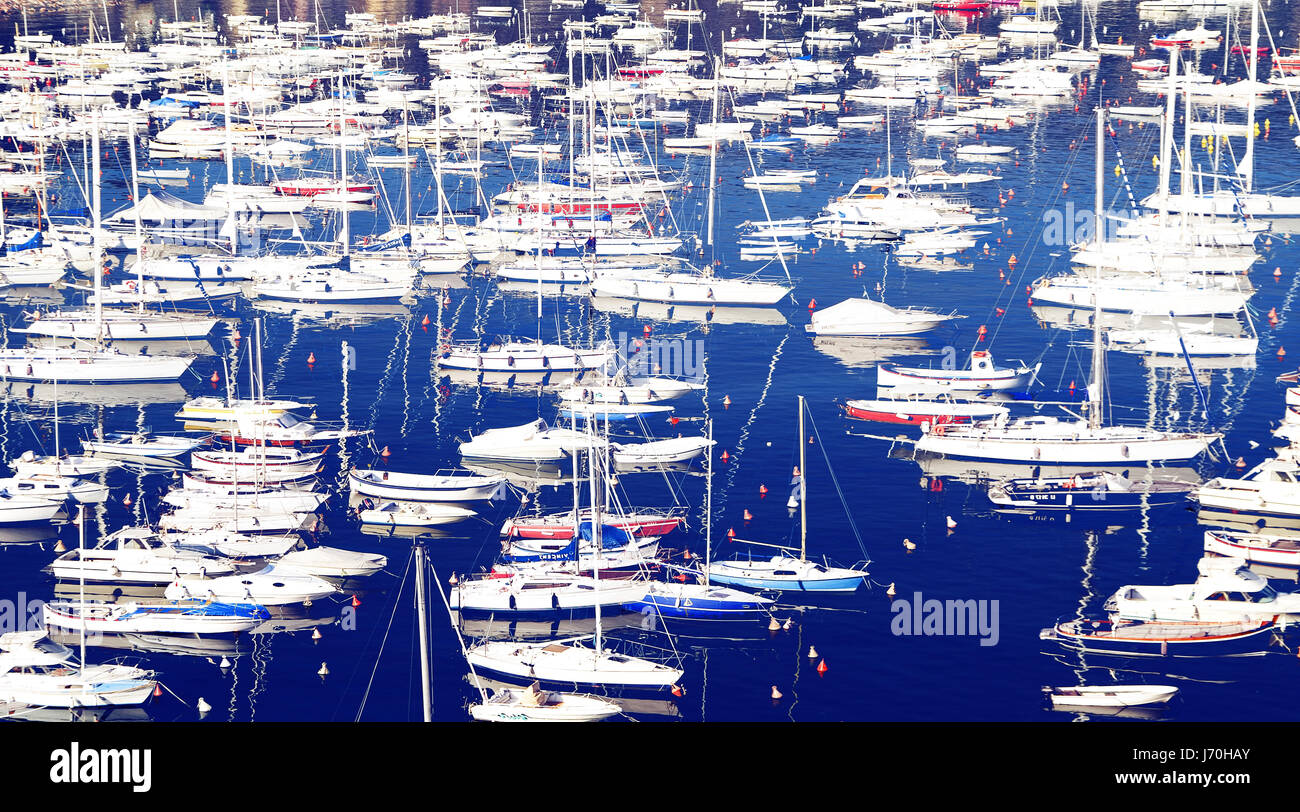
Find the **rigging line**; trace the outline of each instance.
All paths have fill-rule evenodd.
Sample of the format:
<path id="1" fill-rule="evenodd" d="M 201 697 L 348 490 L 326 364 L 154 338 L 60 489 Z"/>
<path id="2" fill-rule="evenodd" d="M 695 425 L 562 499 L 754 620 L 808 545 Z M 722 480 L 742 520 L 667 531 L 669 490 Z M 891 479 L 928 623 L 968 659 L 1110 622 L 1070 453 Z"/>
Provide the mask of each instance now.
<path id="1" fill-rule="evenodd" d="M 360 722 L 373 685 L 375 675 L 396 614 L 397 609 L 401 602 L 401 598 L 414 558 L 414 546 L 412 546 L 410 555 L 395 597 L 393 603 L 393 608 L 378 651 L 376 655 L 374 666 L 353 722 Z"/>
<path id="2" fill-rule="evenodd" d="M 843 507 L 850 527 L 862 553 L 865 559 L 870 562 L 870 556 L 866 549 L 862 536 L 852 515 L 852 511 L 830 461 L 829 456 L 811 413 L 811 409 L 804 406 L 809 423 L 813 430 L 813 436 L 817 438 L 817 443 L 827 467 L 828 473 Z M 801 477 L 807 476 L 806 471 L 801 471 Z"/>

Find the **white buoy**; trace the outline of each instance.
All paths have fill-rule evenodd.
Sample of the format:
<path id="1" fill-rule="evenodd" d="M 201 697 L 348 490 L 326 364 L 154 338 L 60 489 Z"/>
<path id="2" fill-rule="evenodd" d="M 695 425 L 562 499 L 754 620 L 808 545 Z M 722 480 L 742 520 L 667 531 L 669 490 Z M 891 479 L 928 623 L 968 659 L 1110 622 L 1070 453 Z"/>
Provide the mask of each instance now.
<path id="1" fill-rule="evenodd" d="M 783 697 L 782 693 L 778 690 L 777 686 L 773 685 L 771 689 L 771 697 L 774 701 L 779 700 Z"/>
<path id="2" fill-rule="evenodd" d="M 783 625 L 783 629 L 788 631 L 792 628 L 793 622 L 791 618 L 787 618 Z"/>
<path id="3" fill-rule="evenodd" d="M 197 701 L 196 706 L 200 716 L 204 716 L 212 710 L 212 706 L 205 701 L 203 697 L 199 697 Z"/>
<path id="4" fill-rule="evenodd" d="M 230 660 L 223 656 L 219 664 L 219 668 L 225 670 L 231 668 L 231 664 Z"/>
<path id="5" fill-rule="evenodd" d="M 326 663 L 323 661 L 321 666 L 317 673 L 317 674 L 323 678 L 329 674 L 329 671 Z"/>
<path id="6" fill-rule="evenodd" d="M 781 629 L 781 625 L 779 621 L 773 616 L 772 616 L 768 627 L 769 631 L 777 631 Z"/>
<path id="7" fill-rule="evenodd" d="M 323 636 L 318 628 L 314 628 L 311 637 L 313 641 L 320 640 Z"/>
<path id="8" fill-rule="evenodd" d="M 909 551 L 915 550 L 917 547 L 916 543 L 910 541 L 910 539 L 905 538 L 903 541 L 903 546 Z"/>
<path id="9" fill-rule="evenodd" d="M 894 597 L 896 594 L 895 587 L 895 583 L 891 582 L 888 587 L 886 593 L 888 597 Z"/>
<path id="10" fill-rule="evenodd" d="M 810 647 L 807 655 L 809 659 L 815 659 L 819 656 L 814 646 L 810 646 Z"/>
<path id="11" fill-rule="evenodd" d="M 951 530 L 957 528 L 957 523 L 951 516 L 947 516 L 946 519 L 947 528 Z"/>

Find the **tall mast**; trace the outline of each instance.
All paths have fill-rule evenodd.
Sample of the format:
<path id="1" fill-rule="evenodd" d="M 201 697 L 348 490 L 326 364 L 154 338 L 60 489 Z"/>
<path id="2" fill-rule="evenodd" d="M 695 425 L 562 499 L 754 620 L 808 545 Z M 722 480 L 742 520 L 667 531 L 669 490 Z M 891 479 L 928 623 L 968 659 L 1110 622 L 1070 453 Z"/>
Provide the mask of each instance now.
<path id="1" fill-rule="evenodd" d="M 423 721 L 427 723 L 432 721 L 431 680 L 429 650 L 429 633 L 426 600 L 427 589 L 425 579 L 426 564 L 424 542 L 418 538 L 415 542 L 416 574 L 416 599 L 419 630 L 422 683 L 422 699 Z"/>
<path id="2" fill-rule="evenodd" d="M 706 561 L 704 571 L 704 585 L 706 589 L 710 586 L 711 542 L 712 510 L 712 487 L 713 465 L 712 459 L 713 455 L 711 451 L 706 453 L 706 504 L 705 517 Z M 713 425 L 710 419 L 707 426 L 708 449 L 713 449 Z"/>
<path id="3" fill-rule="evenodd" d="M 408 242 L 413 244 L 412 227 L 411 174 L 410 155 L 409 148 L 410 144 L 409 135 L 409 111 L 407 94 L 403 94 L 403 155 L 406 229 Z M 408 244 L 408 252 L 413 247 Z"/>
<path id="4" fill-rule="evenodd" d="M 716 164 L 719 141 L 719 134 L 717 129 L 718 119 L 720 76 L 721 60 L 715 56 L 713 73 L 714 83 L 714 93 L 712 103 L 712 125 L 710 151 L 709 178 L 709 193 L 707 211 L 707 243 L 710 247 L 710 268 L 712 267 L 714 218 L 717 171 Z"/>
<path id="5" fill-rule="evenodd" d="M 1168 84 L 1165 115 L 1162 121 L 1160 155 L 1158 198 L 1161 202 L 1159 210 L 1160 224 L 1164 226 L 1167 213 L 1171 179 L 1171 156 L 1173 136 L 1173 123 L 1176 109 L 1177 79 L 1179 60 L 1176 49 L 1171 49 L 1169 61 L 1169 80 Z"/>
<path id="6" fill-rule="evenodd" d="M 1255 147 L 1255 135 L 1257 100 L 1256 86 L 1258 63 L 1258 46 L 1259 42 L 1258 27 L 1259 7 L 1258 0 L 1251 0 L 1251 23 L 1249 69 L 1248 103 L 1246 141 L 1244 157 L 1239 171 L 1242 176 L 1244 190 L 1247 194 L 1253 191 L 1253 159 Z"/>
<path id="7" fill-rule="evenodd" d="M 340 182 L 339 190 L 340 192 L 341 238 L 343 256 L 348 258 L 350 251 L 349 219 L 347 199 L 348 179 L 347 153 L 346 142 L 346 119 L 343 92 L 343 71 L 340 69 L 338 92 L 339 115 L 340 125 L 339 134 Z"/>
<path id="8" fill-rule="evenodd" d="M 224 133 L 225 137 L 225 154 L 227 193 L 227 218 L 226 228 L 229 232 L 231 255 L 238 254 L 236 243 L 237 231 L 234 196 L 235 188 L 233 170 L 233 145 L 231 115 L 231 104 L 229 88 L 228 66 L 223 55 L 222 70 Z"/>
<path id="9" fill-rule="evenodd" d="M 1104 370 L 1104 352 L 1102 341 L 1100 295 L 1100 275 L 1099 266 L 1094 265 L 1094 291 L 1092 379 L 1088 388 L 1089 407 L 1088 420 L 1089 429 L 1100 428 L 1103 408 Z M 1094 225 L 1096 245 L 1101 248 L 1104 223 L 1103 211 L 1104 199 L 1104 156 L 1105 114 L 1100 102 L 1097 108 L 1094 209 Z"/>
<path id="10" fill-rule="evenodd" d="M 97 109 L 93 117 L 92 140 L 92 175 L 86 182 L 93 183 L 92 200 L 93 250 L 94 262 L 93 266 L 96 332 L 96 343 L 98 347 L 103 348 L 103 308 L 102 283 L 104 255 L 101 231 L 100 138 L 100 115 Z"/>
<path id="11" fill-rule="evenodd" d="M 805 436 L 804 415 L 804 396 L 798 395 L 800 451 L 799 456 L 800 461 L 799 474 L 800 508 L 801 537 L 800 544 L 800 561 L 806 560 L 806 533 L 807 529 L 806 514 L 806 451 L 807 441 Z"/>
<path id="12" fill-rule="evenodd" d="M 135 121 L 130 121 L 128 127 L 128 139 L 131 173 L 132 200 L 136 203 L 133 207 L 136 244 L 138 245 L 136 262 L 137 276 L 137 290 L 141 293 L 137 306 L 138 312 L 144 312 L 144 300 L 143 295 L 144 289 L 143 276 L 144 270 L 143 263 L 146 251 L 144 244 L 139 206 L 140 202 L 137 171 L 136 136 Z"/>

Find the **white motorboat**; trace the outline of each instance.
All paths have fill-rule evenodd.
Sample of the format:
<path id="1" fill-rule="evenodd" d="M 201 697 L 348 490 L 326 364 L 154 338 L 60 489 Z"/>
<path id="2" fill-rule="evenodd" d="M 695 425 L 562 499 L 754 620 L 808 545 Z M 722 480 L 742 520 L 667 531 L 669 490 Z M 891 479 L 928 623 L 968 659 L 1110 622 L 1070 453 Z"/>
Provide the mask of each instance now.
<path id="1" fill-rule="evenodd" d="M 677 437 L 638 443 L 619 443 L 615 445 L 612 455 L 616 466 L 623 469 L 639 467 L 688 462 L 706 452 L 715 442 L 702 437 Z"/>
<path id="2" fill-rule="evenodd" d="M 1271 458 L 1260 463 L 1239 478 L 1219 477 L 1207 481 L 1193 495 L 1202 507 L 1249 513 L 1288 516 L 1300 516 L 1300 465 L 1293 461 Z"/>
<path id="3" fill-rule="evenodd" d="M 100 483 L 74 477 L 57 476 L 39 473 L 0 479 L 0 494 L 58 502 L 62 502 L 69 499 L 82 503 L 100 503 L 106 500 L 109 492 L 107 486 Z M 5 515 L 0 512 L 0 521 Z"/>
<path id="4" fill-rule="evenodd" d="M 180 578 L 172 581 L 166 588 L 164 594 L 168 600 L 200 599 L 234 603 L 254 603 L 266 606 L 282 606 L 296 604 L 308 604 L 312 601 L 342 593 L 341 589 L 322 579 L 290 568 L 280 568 L 275 565 L 269 565 L 263 569 L 255 572 L 210 579 Z"/>
<path id="5" fill-rule="evenodd" d="M 145 432 L 123 433 L 109 433 L 101 438 L 90 440 L 83 440 L 82 445 L 86 453 L 120 457 L 172 459 L 183 455 L 207 443 L 211 439 L 207 436 L 200 437 L 152 436 Z"/>
<path id="6" fill-rule="evenodd" d="M 12 702 L 41 707 L 66 708 L 140 705 L 148 701 L 156 686 L 153 672 L 127 665 L 90 665 L 79 661 L 70 649 L 49 639 L 46 632 L 37 630 L 0 634 L 0 702 Z"/>
<path id="7" fill-rule="evenodd" d="M 962 316 L 955 313 L 945 314 L 922 308 L 896 308 L 884 303 L 865 298 L 857 298 L 844 301 L 813 313 L 810 322 L 805 328 L 809 334 L 824 336 L 886 336 L 909 335 L 925 332 Z"/>
<path id="8" fill-rule="evenodd" d="M 29 477 L 38 475 L 68 477 L 89 477 L 104 473 L 120 466 L 120 462 L 112 459 L 81 455 L 50 456 L 38 457 L 30 450 L 24 452 L 11 462 L 11 466 L 19 477 Z"/>
<path id="9" fill-rule="evenodd" d="M 470 509 L 448 504 L 433 502 L 407 503 L 388 501 L 369 508 L 364 507 L 370 500 L 366 499 L 358 515 L 360 522 L 369 525 L 387 525 L 405 527 L 424 527 L 451 524 L 467 520 L 477 516 L 476 512 Z"/>
<path id="10" fill-rule="evenodd" d="M 320 546 L 288 552 L 274 563 L 279 571 L 298 571 L 314 576 L 340 578 L 363 577 L 382 571 L 387 565 L 388 561 L 386 557 L 380 554 L 366 553 L 331 547 Z"/>
<path id="11" fill-rule="evenodd" d="M 55 558 L 48 568 L 55 578 L 68 581 L 81 579 L 101 583 L 161 585 L 180 576 L 201 578 L 227 576 L 237 571 L 230 560 L 179 546 L 169 537 L 160 536 L 149 528 L 127 526 L 103 537 L 94 548 L 69 550 Z"/>
<path id="12" fill-rule="evenodd" d="M 548 428 L 544 420 L 539 419 L 521 426 L 485 430 L 459 446 L 459 452 L 463 460 L 484 463 L 510 463 L 560 464 L 572 456 L 584 454 L 590 444 L 585 434 L 571 429 L 559 428 Z"/>
<path id="13" fill-rule="evenodd" d="M 1300 615 L 1300 593 L 1280 592 L 1272 587 L 1265 578 L 1250 570 L 1244 560 L 1237 558 L 1205 557 L 1198 562 L 1199 577 L 1195 583 L 1169 586 L 1147 585 L 1126 585 L 1119 588 L 1106 602 L 1105 609 L 1121 620 L 1208 622 L 1294 620 Z"/>
<path id="14" fill-rule="evenodd" d="M 6 491 L 0 491 L 0 524 L 24 524 L 47 521 L 55 517 L 63 508 L 62 500 L 58 501 L 40 497 L 15 495 Z"/>
<path id="15" fill-rule="evenodd" d="M 350 487 L 353 493 L 385 499 L 418 502 L 467 502 L 497 499 L 503 496 L 505 477 L 484 475 L 466 471 L 447 470 L 431 474 L 415 474 L 392 471 L 352 469 L 348 474 Z"/>

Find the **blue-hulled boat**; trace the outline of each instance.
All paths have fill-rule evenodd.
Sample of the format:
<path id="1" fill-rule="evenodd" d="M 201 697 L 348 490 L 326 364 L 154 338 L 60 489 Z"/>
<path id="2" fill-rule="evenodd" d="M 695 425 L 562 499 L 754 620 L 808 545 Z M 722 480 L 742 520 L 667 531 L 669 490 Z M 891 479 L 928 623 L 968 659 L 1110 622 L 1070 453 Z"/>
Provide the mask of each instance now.
<path id="1" fill-rule="evenodd" d="M 670 581 L 647 584 L 646 593 L 641 599 L 625 603 L 624 608 L 630 611 L 656 615 L 665 618 L 718 621 L 751 621 L 767 616 L 774 601 L 765 597 L 726 587 L 704 583 L 688 583 Z"/>
<path id="2" fill-rule="evenodd" d="M 1126 476 L 1107 472 L 1096 472 L 1064 477 L 1007 479 L 991 485 L 988 492 L 989 500 L 999 507 L 1038 510 L 1121 510 L 1184 504 L 1196 484 L 1170 478 L 1152 478 L 1133 481 Z"/>
<path id="3" fill-rule="evenodd" d="M 868 576 L 864 562 L 848 568 L 808 559 L 806 553 L 807 520 L 806 513 L 806 480 L 802 473 L 805 469 L 807 441 L 804 429 L 804 398 L 799 395 L 800 462 L 791 479 L 792 491 L 787 504 L 791 509 L 799 508 L 801 519 L 801 545 L 795 558 L 794 549 L 754 542 L 741 542 L 777 549 L 779 553 L 767 558 L 745 557 L 707 563 L 702 569 L 707 581 L 762 590 L 821 592 L 853 592 L 865 584 Z"/>

